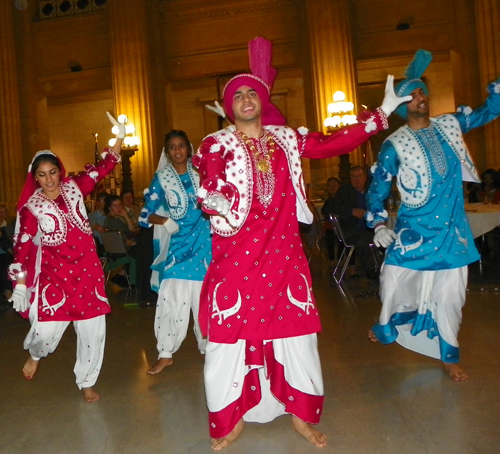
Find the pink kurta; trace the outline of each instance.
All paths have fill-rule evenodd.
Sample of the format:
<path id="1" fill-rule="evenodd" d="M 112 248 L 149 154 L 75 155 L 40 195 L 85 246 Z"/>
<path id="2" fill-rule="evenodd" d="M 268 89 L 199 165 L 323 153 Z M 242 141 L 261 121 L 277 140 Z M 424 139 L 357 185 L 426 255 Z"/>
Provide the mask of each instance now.
<path id="1" fill-rule="evenodd" d="M 38 320 L 42 322 L 49 321 L 70 321 L 90 319 L 110 312 L 110 307 L 106 296 L 104 274 L 95 247 L 83 200 L 86 195 L 90 194 L 97 182 L 110 173 L 119 160 L 118 156 L 108 151 L 97 166 L 88 165 L 84 174 L 71 178 L 66 178 L 60 182 L 60 194 L 54 201 L 43 195 L 40 189 L 35 192 L 20 210 L 19 231 L 16 237 L 14 250 L 15 260 L 9 275 L 14 279 L 19 270 L 27 272 L 27 287 L 31 289 L 31 304 L 38 304 Z M 27 317 L 28 311 L 22 315 Z"/>
<path id="2" fill-rule="evenodd" d="M 273 197 L 267 208 L 259 201 L 258 184 L 253 185 L 253 201 L 245 225 L 234 236 L 226 237 L 214 234 L 212 245 L 213 260 L 208 270 L 200 299 L 200 315 L 208 316 L 209 340 L 213 342 L 233 343 L 240 339 L 253 339 L 266 340 L 310 334 L 320 331 L 320 323 L 312 292 L 311 276 L 300 238 L 296 212 L 295 192 L 291 180 L 286 156 L 283 150 L 277 147 L 272 159 L 273 172 L 276 177 Z M 256 182 L 255 169 L 252 168 Z"/>
<path id="3" fill-rule="evenodd" d="M 306 335 L 320 331 L 320 323 L 312 292 L 311 277 L 299 234 L 298 211 L 305 204 L 300 157 L 321 158 L 338 155 L 352 150 L 378 131 L 387 127 L 385 114 L 378 112 L 365 114 L 366 121 L 340 131 L 332 136 L 283 128 L 267 127 L 262 139 L 251 139 L 257 151 L 250 152 L 248 147 L 244 145 L 240 134 L 231 127 L 205 138 L 192 162 L 200 168 L 203 189 L 207 195 L 223 195 L 232 202 L 232 211 L 238 219 L 238 227 L 232 230 L 220 216 L 212 216 L 213 237 L 212 248 L 213 258 L 205 279 L 200 298 L 200 327 L 211 342 L 233 343 L 240 339 L 253 340 L 268 340 Z M 268 160 L 273 178 L 266 177 L 266 172 L 256 169 L 256 164 L 270 149 L 274 149 Z M 267 138 L 270 134 L 275 138 L 273 146 Z M 215 213 L 204 207 L 211 215 Z"/>

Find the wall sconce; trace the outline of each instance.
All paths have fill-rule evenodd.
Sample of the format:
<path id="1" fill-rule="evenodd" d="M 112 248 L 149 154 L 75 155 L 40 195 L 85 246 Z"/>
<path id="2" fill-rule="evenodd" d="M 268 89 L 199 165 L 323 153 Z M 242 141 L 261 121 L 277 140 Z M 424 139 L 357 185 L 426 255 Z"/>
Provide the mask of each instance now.
<path id="1" fill-rule="evenodd" d="M 130 191 L 134 192 L 133 187 L 133 182 L 131 176 L 131 165 L 130 158 L 134 155 L 138 148 L 140 142 L 138 137 L 134 135 L 135 131 L 135 127 L 131 124 L 128 124 L 128 119 L 126 115 L 122 114 L 118 116 L 118 121 L 121 123 L 125 123 L 125 127 L 126 135 L 121 146 L 122 166 L 122 172 L 123 192 Z M 119 130 L 119 126 L 112 126 L 111 132 L 116 135 Z M 108 143 L 110 147 L 113 147 L 116 142 L 116 138 L 111 138 Z"/>
<path id="2" fill-rule="evenodd" d="M 324 125 L 327 129 L 328 134 L 344 126 L 357 123 L 356 115 L 350 114 L 354 109 L 353 103 L 345 100 L 345 94 L 341 91 L 336 91 L 333 96 L 333 102 L 328 105 L 327 109 L 330 114 L 331 115 L 324 120 Z"/>

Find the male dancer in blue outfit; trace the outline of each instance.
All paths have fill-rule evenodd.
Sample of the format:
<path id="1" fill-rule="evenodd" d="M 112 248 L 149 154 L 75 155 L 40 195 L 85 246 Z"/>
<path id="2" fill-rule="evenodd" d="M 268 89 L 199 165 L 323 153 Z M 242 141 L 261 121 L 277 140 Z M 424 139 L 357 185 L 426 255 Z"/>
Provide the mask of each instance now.
<path id="1" fill-rule="evenodd" d="M 374 244 L 387 248 L 385 261 L 380 278 L 380 293 L 383 305 L 379 321 L 368 333 L 371 342 L 391 343 L 395 340 L 404 347 L 441 360 L 445 370 L 453 381 L 464 381 L 469 377 L 459 365 L 459 348 L 457 338 L 465 299 L 468 265 L 479 259 L 464 209 L 462 180 L 480 181 L 461 135 L 500 116 L 500 79 L 488 86 L 489 95 L 485 103 L 475 110 L 465 107 L 460 107 L 458 113 L 429 118 L 428 89 L 420 78 L 432 59 L 430 52 L 419 50 L 405 72 L 406 79 L 395 88 L 398 96 L 411 95 L 414 99 L 400 106 L 395 112 L 409 121 L 385 140 L 372 171 L 374 177 L 367 195 L 367 224 L 375 229 Z M 396 177 L 402 201 L 394 231 L 385 226 L 388 216 L 383 206 L 384 199 L 390 194 L 392 176 Z"/>

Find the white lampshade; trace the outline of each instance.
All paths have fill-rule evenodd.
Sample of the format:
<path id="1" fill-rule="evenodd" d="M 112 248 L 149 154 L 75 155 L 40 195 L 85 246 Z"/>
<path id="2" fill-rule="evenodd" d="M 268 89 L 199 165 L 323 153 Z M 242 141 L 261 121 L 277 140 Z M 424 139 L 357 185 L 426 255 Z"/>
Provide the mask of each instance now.
<path id="1" fill-rule="evenodd" d="M 123 123 L 127 123 L 128 121 L 128 119 L 126 115 L 122 114 L 121 113 L 118 117 L 118 122 Z"/>
<path id="2" fill-rule="evenodd" d="M 108 142 L 109 146 L 112 147 L 115 145 L 117 139 L 115 138 L 111 138 Z"/>
<path id="3" fill-rule="evenodd" d="M 344 101 L 345 99 L 345 95 L 342 91 L 338 91 L 334 93 L 333 98 L 334 101 Z"/>

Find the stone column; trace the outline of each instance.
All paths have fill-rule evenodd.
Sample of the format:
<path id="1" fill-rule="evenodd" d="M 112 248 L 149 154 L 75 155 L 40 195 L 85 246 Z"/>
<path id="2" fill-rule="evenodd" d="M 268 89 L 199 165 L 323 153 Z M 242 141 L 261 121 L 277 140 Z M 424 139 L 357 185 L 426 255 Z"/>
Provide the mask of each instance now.
<path id="1" fill-rule="evenodd" d="M 5 202 L 10 207 L 14 206 L 20 194 L 26 173 L 23 162 L 20 112 L 19 107 L 18 71 L 16 60 L 13 20 L 13 10 L 14 2 L 2 1 L 0 5 L 0 126 L 1 159 L 0 174 L 0 202 Z"/>
<path id="2" fill-rule="evenodd" d="M 152 100 L 151 67 L 149 39 L 147 2 L 138 2 L 134 0 L 111 0 L 107 2 L 108 7 L 111 42 L 111 58 L 114 102 L 116 115 L 126 114 L 136 129 L 135 135 L 140 139 L 139 149 L 131 159 L 133 185 L 136 191 L 136 196 L 140 196 L 144 188 L 148 187 L 157 165 L 153 161 L 155 144 L 154 131 L 152 125 L 153 104 Z"/>
<path id="3" fill-rule="evenodd" d="M 353 102 L 357 110 L 356 71 L 353 55 L 347 0 L 307 0 L 305 6 L 308 30 L 311 76 L 315 122 L 310 128 L 327 132 L 323 125 L 324 119 L 328 116 L 327 107 L 333 100 L 333 94 L 340 90 L 344 92 L 347 100 Z M 316 161 L 311 161 L 311 174 L 312 182 L 325 182 L 328 177 L 339 175 L 339 163 L 342 163 L 342 168 L 350 166 L 348 159 L 331 158 L 326 160 Z M 351 161 L 361 164 L 361 153 L 357 150 L 351 154 Z"/>
<path id="4" fill-rule="evenodd" d="M 477 39 L 481 87 L 486 87 L 489 83 L 497 80 L 500 76 L 500 0 L 476 0 L 475 4 Z M 482 151 L 486 156 L 486 167 L 496 169 L 500 169 L 500 125 L 498 119 L 484 127 L 485 139 L 485 147 Z M 484 93 L 483 88 L 480 90 Z"/>

